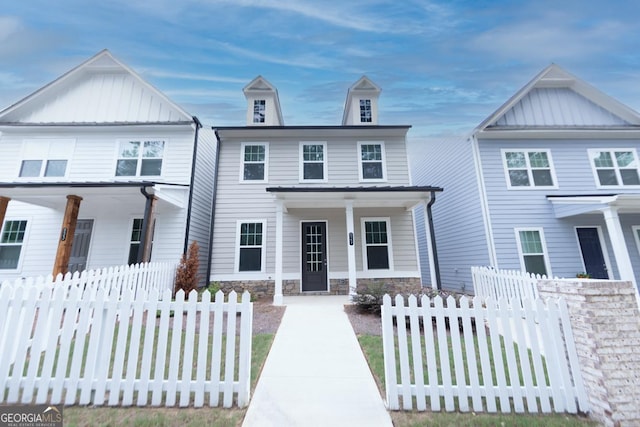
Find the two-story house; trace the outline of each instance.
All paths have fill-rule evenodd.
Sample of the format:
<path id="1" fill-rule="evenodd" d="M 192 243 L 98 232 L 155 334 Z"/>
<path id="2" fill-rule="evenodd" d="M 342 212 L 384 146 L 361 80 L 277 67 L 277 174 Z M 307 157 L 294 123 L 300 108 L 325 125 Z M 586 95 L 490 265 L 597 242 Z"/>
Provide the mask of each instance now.
<path id="1" fill-rule="evenodd" d="M 429 181 L 446 189 L 433 211 L 437 236 L 439 264 L 443 287 L 463 291 L 472 291 L 470 266 L 485 265 L 573 279 L 579 273 L 587 272 L 591 277 L 628 280 L 637 283 L 640 278 L 640 183 L 638 152 L 640 148 L 640 115 L 554 64 L 546 68 L 485 120 L 465 139 L 416 147 L 412 171 L 416 182 Z M 425 255 L 424 268 L 429 268 Z"/>
<path id="2" fill-rule="evenodd" d="M 274 303 L 282 304 L 283 296 L 311 292 L 348 294 L 360 286 L 376 282 L 400 286 L 420 286 L 420 274 L 412 209 L 420 204 L 428 217 L 436 193 L 442 189 L 429 186 L 411 186 L 405 137 L 410 126 L 384 126 L 378 124 L 378 100 L 380 88 L 364 76 L 348 90 L 342 124 L 338 126 L 284 126 L 277 89 L 261 77 L 257 77 L 243 89 L 247 102 L 247 126 L 215 128 L 219 147 L 211 279 L 226 287 L 249 289 L 256 293 L 274 295 Z"/>
<path id="3" fill-rule="evenodd" d="M 212 178 L 215 171 L 215 134 L 105 50 L 0 113 L 0 280 L 113 266 L 146 261 L 178 262 L 190 243 L 195 240 L 200 246 L 200 275 L 204 283 L 208 275 L 213 194 Z"/>

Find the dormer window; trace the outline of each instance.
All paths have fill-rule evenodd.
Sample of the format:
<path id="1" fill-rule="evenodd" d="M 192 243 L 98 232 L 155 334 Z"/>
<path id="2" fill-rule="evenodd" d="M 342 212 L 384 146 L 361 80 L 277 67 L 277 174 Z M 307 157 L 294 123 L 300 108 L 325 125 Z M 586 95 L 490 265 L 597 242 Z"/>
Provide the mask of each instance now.
<path id="1" fill-rule="evenodd" d="M 254 104 L 253 123 L 264 123 L 265 121 L 266 100 L 254 100 Z"/>
<path id="2" fill-rule="evenodd" d="M 361 99 L 360 102 L 360 122 L 365 123 L 372 123 L 371 100 L 369 99 Z"/>

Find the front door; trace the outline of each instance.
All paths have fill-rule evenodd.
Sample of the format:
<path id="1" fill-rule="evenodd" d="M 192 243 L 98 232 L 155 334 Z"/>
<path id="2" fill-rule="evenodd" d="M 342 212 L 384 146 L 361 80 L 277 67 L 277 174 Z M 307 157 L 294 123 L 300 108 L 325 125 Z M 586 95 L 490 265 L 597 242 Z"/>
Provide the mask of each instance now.
<path id="1" fill-rule="evenodd" d="M 93 219 L 78 219 L 77 221 L 68 267 L 68 271 L 72 273 L 78 271 L 83 272 L 86 268 L 93 223 Z"/>
<path id="2" fill-rule="evenodd" d="M 304 222 L 302 225 L 302 291 L 327 291 L 327 260 L 326 237 L 326 222 Z"/>
<path id="3" fill-rule="evenodd" d="M 607 279 L 609 278 L 601 244 L 599 233 L 597 227 L 581 227 L 576 229 L 583 259 L 586 271 L 592 278 L 599 279 Z"/>

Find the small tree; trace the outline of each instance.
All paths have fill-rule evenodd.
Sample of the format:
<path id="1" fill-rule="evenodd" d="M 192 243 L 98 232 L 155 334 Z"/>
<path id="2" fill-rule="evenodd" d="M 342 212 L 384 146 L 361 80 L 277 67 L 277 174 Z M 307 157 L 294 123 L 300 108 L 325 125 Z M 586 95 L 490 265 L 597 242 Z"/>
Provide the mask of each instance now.
<path id="1" fill-rule="evenodd" d="M 187 254 L 183 254 L 180 262 L 177 268 L 175 282 L 174 293 L 182 289 L 187 296 L 192 290 L 197 289 L 198 285 L 199 254 L 199 247 L 196 241 L 193 241 L 189 246 Z"/>

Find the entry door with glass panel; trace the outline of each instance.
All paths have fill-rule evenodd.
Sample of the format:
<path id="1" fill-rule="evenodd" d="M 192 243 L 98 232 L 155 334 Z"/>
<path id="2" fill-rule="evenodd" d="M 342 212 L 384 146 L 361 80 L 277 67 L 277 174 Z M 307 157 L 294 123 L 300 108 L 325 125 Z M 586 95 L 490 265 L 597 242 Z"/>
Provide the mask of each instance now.
<path id="1" fill-rule="evenodd" d="M 83 272 L 86 268 L 88 255 L 93 223 L 93 219 L 79 219 L 77 222 L 75 232 L 73 238 L 73 242 L 68 267 L 68 271 L 72 273 L 78 271 Z"/>
<path id="2" fill-rule="evenodd" d="M 302 225 L 302 291 L 328 291 L 327 268 L 326 228 L 326 223 L 322 222 L 304 222 Z"/>
<path id="3" fill-rule="evenodd" d="M 577 234 L 586 272 L 594 279 L 608 279 L 609 277 L 603 252 L 599 235 L 598 228 L 594 227 L 581 227 L 576 229 Z"/>

